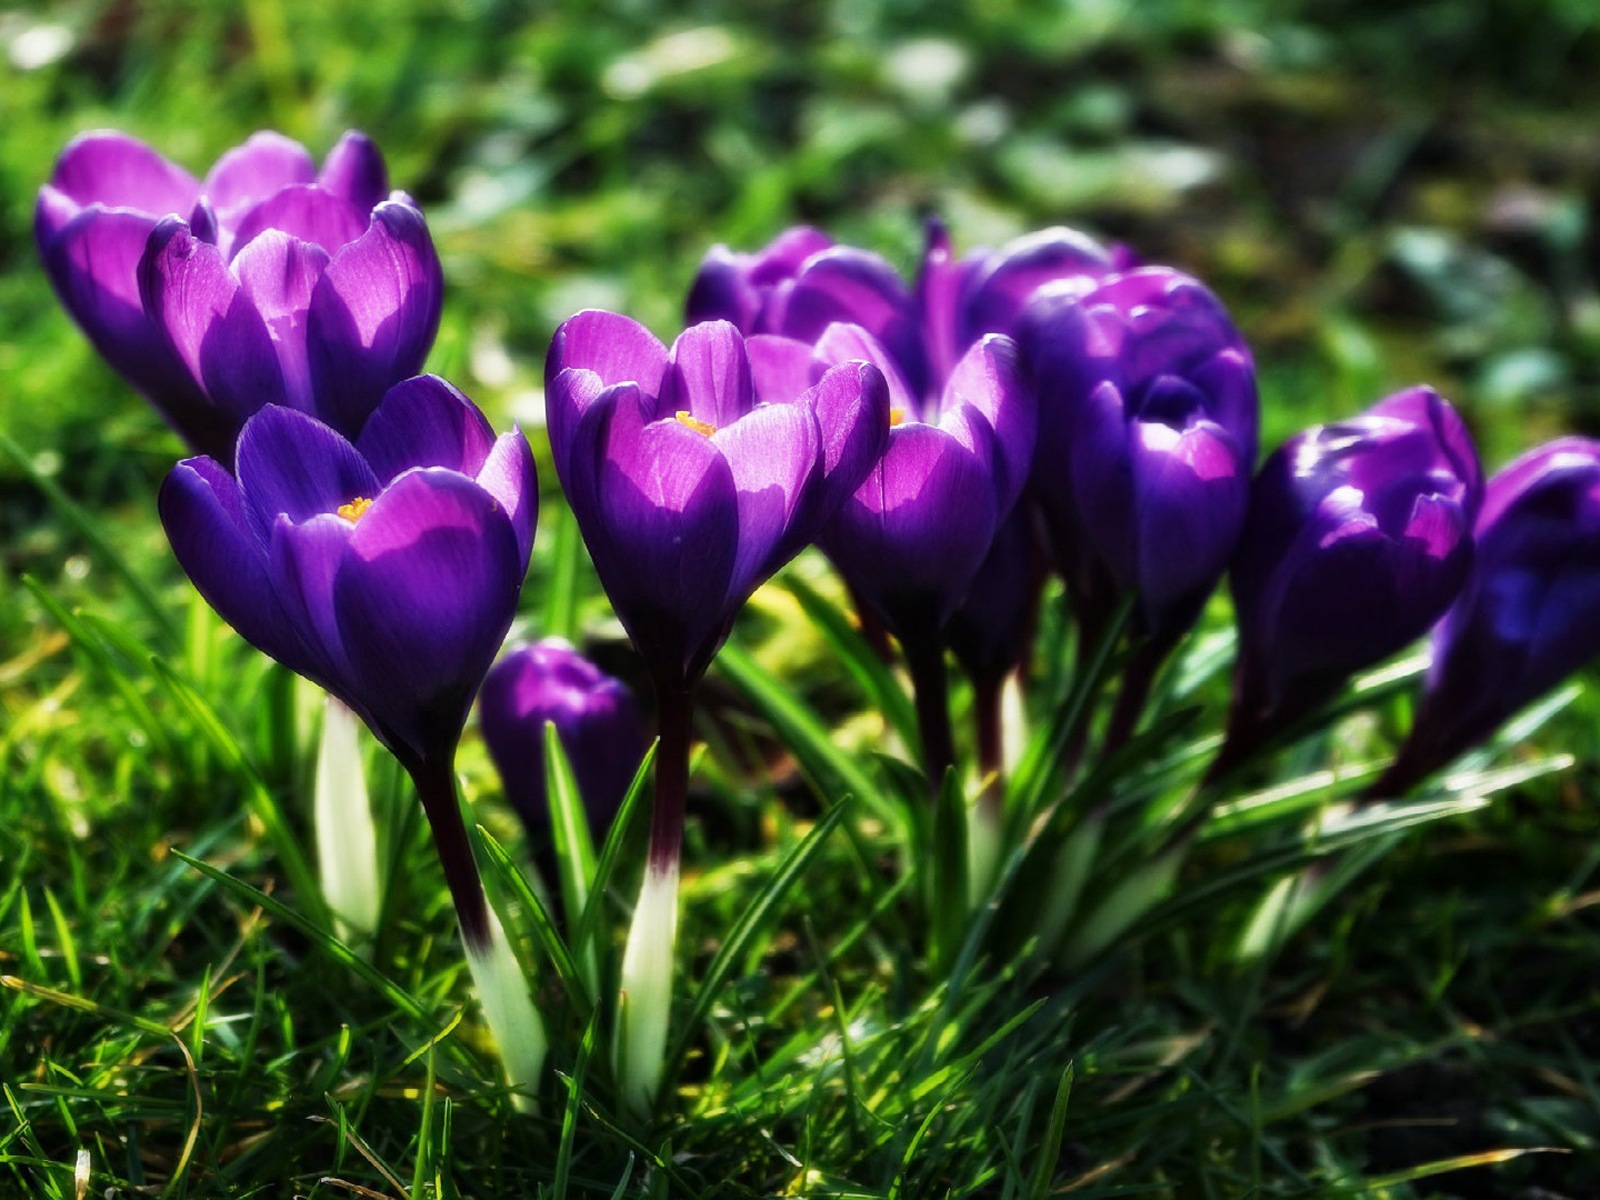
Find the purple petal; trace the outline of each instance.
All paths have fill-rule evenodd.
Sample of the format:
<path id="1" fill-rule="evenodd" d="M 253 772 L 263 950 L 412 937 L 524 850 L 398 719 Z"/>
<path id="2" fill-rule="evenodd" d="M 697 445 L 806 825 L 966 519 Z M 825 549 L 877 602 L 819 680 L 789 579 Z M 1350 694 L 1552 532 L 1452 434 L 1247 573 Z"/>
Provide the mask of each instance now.
<path id="1" fill-rule="evenodd" d="M 660 386 L 658 415 L 665 416 L 682 410 L 718 428 L 732 424 L 750 411 L 755 399 L 743 337 L 729 321 L 713 321 L 690 327 L 675 340 Z"/>
<path id="2" fill-rule="evenodd" d="M 442 271 L 422 214 L 410 205 L 388 201 L 373 211 L 370 227 L 359 238 L 336 253 L 311 299 L 307 343 L 319 414 L 340 429 L 358 432 L 389 387 L 421 370 L 437 331 L 442 307 Z"/>
<path id="3" fill-rule="evenodd" d="M 280 604 L 268 566 L 266 547 L 249 525 L 242 497 L 231 474 L 210 458 L 193 458 L 179 463 L 164 482 L 157 503 L 173 553 L 201 595 L 240 635 L 263 652 L 301 674 L 317 678 L 316 666 Z"/>
<path id="4" fill-rule="evenodd" d="M 997 439 L 996 475 L 998 504 L 1002 510 L 1010 510 L 1026 480 L 1034 449 L 1036 430 L 1035 396 L 1022 377 L 1015 343 L 1001 335 L 987 335 L 966 352 L 953 370 L 945 387 L 942 405 L 969 404 L 979 411 L 988 422 Z"/>
<path id="5" fill-rule="evenodd" d="M 199 183 L 188 173 L 139 140 L 117 131 L 95 131 L 76 136 L 60 154 L 47 186 L 80 207 L 98 203 L 108 208 L 131 209 L 153 218 L 189 212 L 199 194 Z"/>
<path id="6" fill-rule="evenodd" d="M 1093 390 L 1084 400 L 1075 402 L 1076 409 L 1065 426 L 1070 432 L 1066 475 L 1071 487 L 1071 507 L 1096 553 L 1123 589 L 1136 587 L 1137 573 L 1134 476 L 1120 391 L 1108 381 Z"/>
<path id="7" fill-rule="evenodd" d="M 834 495 L 822 502 L 820 520 L 826 520 L 829 513 L 864 482 L 871 470 L 887 449 L 890 425 L 889 392 L 883 373 L 869 363 L 847 363 L 831 368 L 813 389 L 799 399 L 814 405 L 823 443 L 823 473 L 825 491 Z"/>
<path id="8" fill-rule="evenodd" d="M 831 323 L 840 322 L 859 324 L 882 343 L 904 374 L 912 390 L 920 394 L 925 388 L 927 370 L 921 347 L 921 335 L 912 295 L 898 273 L 880 256 L 848 247 L 836 247 L 811 257 L 798 277 L 787 300 L 782 327 L 772 331 L 815 343 Z"/>
<path id="9" fill-rule="evenodd" d="M 138 273 L 145 313 L 164 331 L 173 351 L 214 403 L 241 421 L 265 405 L 282 403 L 286 399 L 283 376 L 271 337 L 261 316 L 224 261 L 218 248 L 193 237 L 184 221 L 168 217 L 150 236 Z"/>
<path id="10" fill-rule="evenodd" d="M 442 466 L 470 477 L 478 475 L 496 441 L 493 429 L 481 411 L 459 390 L 438 376 L 424 375 L 405 380 L 390 388 L 363 428 L 355 446 L 384 486 L 404 471 L 417 466 Z"/>
<path id="11" fill-rule="evenodd" d="M 728 463 L 737 497 L 739 530 L 737 553 L 728 585 L 729 596 L 744 597 L 799 549 L 780 557 L 779 550 L 786 547 L 788 529 L 803 496 L 817 474 L 821 437 L 815 412 L 808 404 L 765 405 L 713 434 L 710 441 Z"/>
<path id="12" fill-rule="evenodd" d="M 825 366 L 814 359 L 812 346 L 795 339 L 773 335 L 758 335 L 748 338 L 745 342 L 755 396 L 759 402 L 771 403 L 788 402 L 798 397 L 811 387 Z"/>
<path id="13" fill-rule="evenodd" d="M 602 388 L 622 382 L 634 382 L 649 396 L 659 395 L 668 359 L 667 349 L 638 322 L 624 316 L 602 310 L 585 310 L 569 318 L 558 327 L 547 356 L 545 374 L 547 385 L 564 369 L 589 370 L 599 377 Z"/>
<path id="14" fill-rule="evenodd" d="M 372 715 L 358 682 L 353 677 L 335 598 L 335 585 L 355 531 L 355 524 L 337 515 L 324 514 L 298 524 L 281 515 L 271 525 L 268 552 L 269 567 L 286 617 L 298 632 L 315 669 L 311 676 L 369 721 Z"/>
<path id="15" fill-rule="evenodd" d="M 1200 423 L 1180 433 L 1162 424 L 1135 424 L 1133 463 L 1138 506 L 1137 578 L 1124 585 L 1140 591 L 1142 607 L 1153 633 L 1177 632 L 1198 613 L 1198 606 L 1219 580 L 1238 541 L 1248 494 L 1248 472 L 1228 431 L 1210 423 Z"/>
<path id="16" fill-rule="evenodd" d="M 924 418 L 923 406 L 897 362 L 884 345 L 865 328 L 854 324 L 836 323 L 829 326 L 816 341 L 815 355 L 821 361 L 831 366 L 854 362 L 867 362 L 877 367 L 885 378 L 889 406 L 900 413 L 903 419 L 918 420 Z"/>
<path id="17" fill-rule="evenodd" d="M 517 543 L 503 507 L 471 480 L 443 469 L 422 469 L 402 477 L 381 496 L 355 526 L 333 586 L 333 604 L 351 671 L 351 689 L 363 699 L 384 734 L 426 757 L 453 750 L 473 695 L 492 662 L 515 613 L 522 580 Z"/>
<path id="18" fill-rule="evenodd" d="M 291 185 L 311 183 L 315 177 L 315 165 L 311 157 L 300 144 L 274 131 L 260 131 L 219 158 L 205 180 L 204 191 L 212 204 L 226 222 L 248 207 Z"/>
<path id="19" fill-rule="evenodd" d="M 372 211 L 355 206 L 345 199 L 311 184 L 297 184 L 278 191 L 245 212 L 237 221 L 229 253 L 236 254 L 265 231 L 275 229 L 319 246 L 332 255 L 367 232 Z M 406 211 L 415 212 L 409 205 L 401 205 Z"/>
<path id="20" fill-rule="evenodd" d="M 476 478 L 477 483 L 501 504 L 509 516 L 525 572 L 531 552 L 536 522 L 538 503 L 537 475 L 531 448 L 519 429 L 499 436 Z"/>
<path id="21" fill-rule="evenodd" d="M 303 412 L 271 405 L 255 415 L 245 426 L 238 444 L 237 475 L 251 522 L 259 537 L 266 542 L 279 515 L 298 525 L 320 514 L 335 514 L 340 507 L 359 499 L 375 500 L 381 491 L 378 479 L 358 452 L 336 432 Z"/>
<path id="22" fill-rule="evenodd" d="M 1019 237 L 983 259 L 965 285 L 957 331 L 964 344 L 991 332 L 1015 336 L 1023 308 L 1038 288 L 1051 283 L 1082 296 L 1113 270 L 1112 260 L 1105 248 L 1081 232 L 1058 226 Z"/>
<path id="23" fill-rule="evenodd" d="M 271 229 L 247 245 L 234 260 L 232 268 L 242 290 L 258 312 L 274 344 L 283 377 L 285 401 L 293 408 L 310 410 L 312 406 L 312 384 L 307 356 L 306 333 L 309 306 L 313 291 L 328 265 L 328 255 L 319 247 Z"/>
<path id="24" fill-rule="evenodd" d="M 738 505 L 731 469 L 708 438 L 671 418 L 646 424 L 639 401 L 618 390 L 605 433 L 604 454 L 596 474 L 593 497 L 595 516 L 583 527 L 601 580 L 621 620 L 654 672 L 674 683 L 684 682 L 704 666 L 732 615 L 730 585 L 739 537 Z M 600 538 L 590 536 L 593 526 L 599 526 Z M 582 524 L 584 509 L 573 503 Z"/>
<path id="25" fill-rule="evenodd" d="M 884 458 L 824 532 L 822 544 L 851 585 L 873 605 L 898 632 L 928 622 L 942 628 L 966 592 L 992 541 L 998 520 L 993 481 L 984 462 L 993 445 L 976 455 L 939 427 L 909 423 L 892 429 Z M 980 422 L 979 435 L 992 437 Z"/>
<path id="26" fill-rule="evenodd" d="M 714 320 L 729 321 L 745 334 L 754 333 L 763 298 L 750 281 L 746 256 L 736 254 L 724 245 L 715 245 L 707 252 L 691 284 L 685 303 L 685 321 L 688 326 Z"/>
<path id="27" fill-rule="evenodd" d="M 371 139 L 358 131 L 347 131 L 327 156 L 316 182 L 322 189 L 346 200 L 359 210 L 370 212 L 388 197 L 390 189 L 389 178 L 383 156 Z"/>

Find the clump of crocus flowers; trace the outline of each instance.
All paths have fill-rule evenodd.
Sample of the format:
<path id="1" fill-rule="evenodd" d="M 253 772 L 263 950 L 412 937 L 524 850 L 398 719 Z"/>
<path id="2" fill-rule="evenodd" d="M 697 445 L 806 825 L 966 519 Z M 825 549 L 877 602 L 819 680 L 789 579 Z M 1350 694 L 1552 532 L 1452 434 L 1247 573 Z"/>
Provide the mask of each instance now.
<path id="1" fill-rule="evenodd" d="M 547 428 L 556 472 L 599 579 L 653 686 L 658 739 L 644 876 L 620 964 L 614 1070 L 625 1101 L 648 1113 L 663 1087 L 696 689 L 753 593 L 812 543 L 822 548 L 884 654 L 899 646 L 914 697 L 924 793 L 965 786 L 945 662 L 952 654 L 969 680 L 977 762 L 968 896 L 931 899 L 976 908 L 1013 852 L 1054 863 L 1032 921 L 1040 952 L 1074 965 L 1109 947 L 1165 892 L 1217 796 L 1336 699 L 1352 678 L 1431 632 L 1432 661 L 1411 732 L 1364 799 L 1402 796 L 1600 650 L 1600 443 L 1567 437 L 1523 456 L 1486 485 L 1465 422 L 1431 388 L 1415 387 L 1289 439 L 1255 473 L 1260 401 L 1250 347 L 1221 300 L 1195 277 L 1059 227 L 957 258 L 942 223 L 929 221 L 919 265 L 908 280 L 883 256 L 799 226 L 753 254 L 713 248 L 689 288 L 686 328 L 668 345 L 625 314 L 586 310 L 556 329 L 545 366 Z M 564 643 L 546 640 L 497 656 L 517 614 L 539 506 L 532 452 L 521 431 L 498 435 L 470 399 L 422 369 L 441 315 L 442 276 L 423 217 L 363 135 L 347 134 L 320 165 L 288 138 L 258 133 L 198 179 L 126 134 L 96 132 L 72 142 L 39 195 L 35 234 L 60 299 L 107 361 L 154 404 L 194 454 L 173 468 L 158 503 L 174 554 L 201 594 L 246 640 L 346 705 L 408 772 L 426 813 L 489 1023 L 525 1098 L 540 1082 L 544 1025 L 478 876 L 456 793 L 454 759 L 481 684 L 481 731 L 532 842 L 548 835 L 545 748 L 560 744 L 597 835 L 619 804 L 644 750 L 644 726 L 634 697 Z M 1076 787 L 1137 740 L 1152 693 L 1225 574 L 1239 636 L 1226 733 L 1156 853 L 1076 912 L 1117 795 L 1102 778 L 1090 811 L 1070 813 Z M 1061 577 L 1080 666 L 1114 661 L 1121 683 L 1098 724 L 1088 696 L 1044 769 L 1046 805 L 1011 814 L 999 708 L 1007 679 L 1031 675 L 1045 570 Z"/>

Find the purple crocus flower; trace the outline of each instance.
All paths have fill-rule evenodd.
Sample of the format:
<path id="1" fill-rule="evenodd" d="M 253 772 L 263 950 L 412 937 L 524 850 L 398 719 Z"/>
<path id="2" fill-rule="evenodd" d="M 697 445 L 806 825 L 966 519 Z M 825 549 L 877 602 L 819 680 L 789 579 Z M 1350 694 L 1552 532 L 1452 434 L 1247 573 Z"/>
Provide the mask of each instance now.
<path id="1" fill-rule="evenodd" d="M 692 326 L 669 351 L 639 324 L 610 312 L 590 311 L 573 316 L 557 330 L 547 362 L 547 414 L 555 465 L 609 598 L 660 687 L 678 691 L 700 677 L 748 594 L 805 545 L 865 476 L 882 452 L 889 425 L 887 392 L 879 371 L 856 361 L 827 371 L 802 391 L 757 389 L 744 338 L 726 321 Z"/>
<path id="2" fill-rule="evenodd" d="M 1355 419 L 1311 428 L 1291 439 L 1270 457 L 1251 488 L 1249 512 L 1232 567 L 1232 587 L 1239 624 L 1239 654 L 1229 738 L 1211 771 L 1214 776 L 1337 691 L 1353 673 L 1383 660 L 1425 633 L 1460 591 L 1472 561 L 1472 525 L 1483 496 L 1482 472 L 1470 437 L 1459 415 L 1430 388 L 1416 387 L 1389 397 Z"/>
<path id="3" fill-rule="evenodd" d="M 1242 527 L 1257 438 L 1257 396 L 1250 352 L 1218 299 L 1199 282 L 1170 268 L 1145 268 L 1107 278 L 1086 292 L 1077 285 L 1045 288 L 1028 303 L 1018 335 L 1037 387 L 1040 412 L 1033 481 L 1060 566 L 1087 626 L 1102 624 L 1120 595 L 1138 594 L 1138 624 L 1157 639 L 1174 638 L 1190 625 L 1228 563 Z"/>
<path id="4" fill-rule="evenodd" d="M 190 458 L 172 470 L 158 498 L 161 517 L 176 556 L 202 595 L 247 641 L 318 684 L 357 713 L 409 774 L 424 808 L 458 919 L 469 966 L 513 1086 L 536 1087 L 545 1051 L 544 1031 L 513 954 L 483 891 L 455 792 L 454 755 L 472 699 L 511 622 L 529 560 L 537 506 L 535 469 L 529 445 L 519 431 L 498 437 L 468 398 L 436 376 L 420 376 L 391 386 L 354 442 L 309 414 L 272 404 L 249 417 L 238 439 L 233 474 L 211 457 Z"/>
<path id="5" fill-rule="evenodd" d="M 225 155 L 202 182 L 125 133 L 97 132 L 76 138 L 64 151 L 36 207 L 35 232 L 43 260 L 62 302 L 109 364 L 146 396 L 193 449 L 226 461 L 244 419 L 265 403 L 283 403 L 312 412 L 352 436 L 388 386 L 419 370 L 437 327 L 443 281 L 421 214 L 403 193 L 389 193 L 384 160 L 367 137 L 348 132 L 329 155 L 320 172 L 302 146 L 276 133 L 259 133 Z"/>
<path id="6" fill-rule="evenodd" d="M 643 721 L 632 692 L 622 682 L 606 674 L 563 639 L 549 638 L 509 650 L 486 676 L 479 700 L 479 725 L 510 802 L 529 831 L 541 840 L 550 823 L 546 792 L 544 725 L 554 723 L 575 775 L 593 835 L 600 836 L 618 809 L 647 744 Z"/>
<path id="7" fill-rule="evenodd" d="M 1523 455 L 1489 481 L 1475 527 L 1476 557 L 1462 593 L 1435 628 L 1432 640 L 1433 659 L 1414 726 L 1391 769 L 1370 789 L 1373 796 L 1396 796 L 1484 739 L 1513 714 L 1600 653 L 1600 441 L 1565 436 Z"/>
<path id="8" fill-rule="evenodd" d="M 636 322 L 608 312 L 588 311 L 570 318 L 557 330 L 546 365 L 547 420 L 556 470 L 612 605 L 650 670 L 658 702 L 659 736 L 649 857 L 622 965 L 622 1086 L 632 1105 L 647 1108 L 660 1084 L 670 1001 L 671 953 L 676 933 L 678 870 L 687 787 L 693 687 L 726 636 L 740 607 L 757 586 L 804 547 L 874 467 L 888 438 L 888 393 L 882 374 L 868 362 L 844 362 L 819 373 L 768 372 L 757 386 L 750 358 L 766 340 L 773 356 L 790 365 L 808 349 L 779 339 L 746 339 L 726 320 L 692 325 L 668 350 Z"/>
<path id="9" fill-rule="evenodd" d="M 788 295 L 803 267 L 813 256 L 835 246 L 830 236 L 810 226 L 797 226 L 783 232 L 763 249 L 752 254 L 738 253 L 719 243 L 706 254 L 691 286 L 685 305 L 686 324 L 693 325 L 712 320 L 728 320 L 746 335 L 781 332 Z"/>
<path id="10" fill-rule="evenodd" d="M 239 437 L 234 475 L 213 458 L 189 458 L 176 467 L 161 490 L 159 509 L 175 554 L 201 593 L 248 641 L 349 704 L 404 765 L 434 764 L 452 755 L 471 701 L 511 622 L 529 558 L 537 500 L 532 454 L 520 431 L 497 437 L 468 398 L 437 377 L 420 376 L 391 387 L 355 443 L 306 413 L 271 404 L 249 419 Z"/>

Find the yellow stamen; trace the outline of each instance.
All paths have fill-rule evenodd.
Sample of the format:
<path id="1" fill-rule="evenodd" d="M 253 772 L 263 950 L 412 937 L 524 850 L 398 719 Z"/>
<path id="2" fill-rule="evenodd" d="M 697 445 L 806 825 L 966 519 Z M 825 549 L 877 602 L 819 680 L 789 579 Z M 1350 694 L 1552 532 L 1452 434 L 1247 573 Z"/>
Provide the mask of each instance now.
<path id="1" fill-rule="evenodd" d="M 375 502 L 371 498 L 357 497 L 351 501 L 338 507 L 336 511 L 338 516 L 354 524 L 360 520 Z"/>
<path id="2" fill-rule="evenodd" d="M 905 409 L 897 407 L 891 407 L 889 411 L 889 425 L 891 428 L 902 424 L 905 419 Z"/>
<path id="3" fill-rule="evenodd" d="M 708 438 L 717 432 L 717 427 L 707 422 L 701 421 L 694 417 L 686 410 L 679 410 L 674 414 L 677 421 L 698 433 Z"/>

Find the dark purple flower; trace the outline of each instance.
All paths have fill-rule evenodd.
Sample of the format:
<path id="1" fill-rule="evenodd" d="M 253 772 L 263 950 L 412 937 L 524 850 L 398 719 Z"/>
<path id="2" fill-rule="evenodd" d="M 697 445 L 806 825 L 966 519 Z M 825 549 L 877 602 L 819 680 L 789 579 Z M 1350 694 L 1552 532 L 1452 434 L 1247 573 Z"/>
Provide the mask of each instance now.
<path id="1" fill-rule="evenodd" d="M 319 171 L 302 146 L 275 133 L 259 133 L 222 157 L 201 182 L 127 134 L 100 132 L 83 135 L 67 147 L 38 199 L 34 230 L 45 266 L 64 304 L 108 363 L 145 394 L 192 448 L 226 460 L 243 420 L 265 403 L 284 403 L 313 412 L 352 436 L 387 387 L 419 370 L 436 330 L 443 282 L 421 215 L 402 193 L 390 194 L 383 160 L 368 138 L 346 133 Z"/>
<path id="2" fill-rule="evenodd" d="M 1147 268 L 1108 277 L 1087 292 L 1077 280 L 1037 292 L 1023 314 L 1019 338 L 1038 392 L 1039 428 L 1032 479 L 1060 565 L 1086 622 L 1103 622 L 1121 595 L 1138 594 L 1138 623 L 1158 640 L 1174 638 L 1190 625 L 1228 563 L 1242 527 L 1257 438 L 1257 396 L 1250 352 L 1218 299 L 1198 281 L 1168 268 Z"/>
<path id="3" fill-rule="evenodd" d="M 512 620 L 529 557 L 537 502 L 533 459 L 520 431 L 497 437 L 468 398 L 437 377 L 420 376 L 391 387 L 354 444 L 307 414 L 279 406 L 264 407 L 247 422 L 238 440 L 235 475 L 211 458 L 190 458 L 175 468 L 160 492 L 160 514 L 177 558 L 203 596 L 247 641 L 345 701 L 409 769 L 452 756 L 471 701 Z"/>
<path id="4" fill-rule="evenodd" d="M 1387 658 L 1426 632 L 1460 591 L 1472 561 L 1472 523 L 1483 497 L 1482 474 L 1470 436 L 1455 411 L 1430 388 L 1418 387 L 1391 396 L 1353 420 L 1313 427 L 1291 439 L 1270 457 L 1251 487 L 1249 512 L 1230 573 L 1240 635 L 1234 709 L 1224 761 L 1235 757 L 1335 693 L 1353 673 Z"/>
<path id="5" fill-rule="evenodd" d="M 1432 642 L 1433 659 L 1416 722 L 1393 767 L 1372 790 L 1374 795 L 1396 795 L 1483 740 L 1510 716 L 1600 653 L 1600 441 L 1566 436 L 1523 455 L 1489 481 L 1475 528 L 1476 556 L 1462 593 L 1435 628 Z"/>
<path id="6" fill-rule="evenodd" d="M 647 745 L 643 721 L 632 692 L 620 681 L 607 675 L 563 639 L 551 638 L 509 650 L 486 676 L 479 700 L 479 725 L 512 806 L 532 834 L 541 835 L 549 828 L 544 747 L 546 722 L 554 723 L 574 772 L 593 836 L 600 836 L 619 807 Z"/>
<path id="7" fill-rule="evenodd" d="M 771 375 L 783 388 L 756 387 L 745 342 L 732 325 L 721 321 L 692 326 L 668 350 L 636 322 L 608 312 L 587 311 L 565 321 L 554 336 L 546 367 L 548 424 L 555 465 L 607 594 L 660 688 L 679 689 L 696 680 L 727 634 L 735 614 L 756 587 L 808 543 L 868 473 L 888 438 L 888 399 L 881 373 L 857 361 L 811 376 Z"/>

